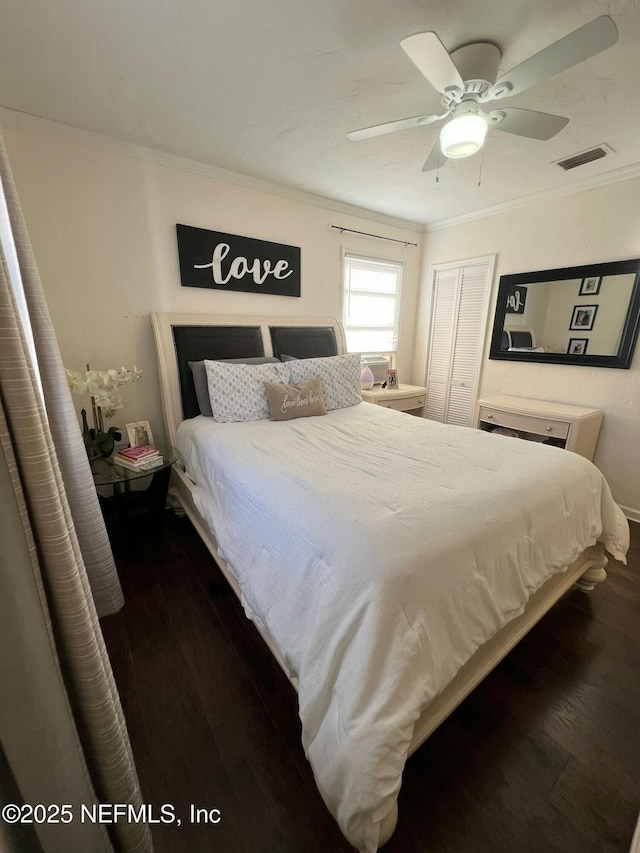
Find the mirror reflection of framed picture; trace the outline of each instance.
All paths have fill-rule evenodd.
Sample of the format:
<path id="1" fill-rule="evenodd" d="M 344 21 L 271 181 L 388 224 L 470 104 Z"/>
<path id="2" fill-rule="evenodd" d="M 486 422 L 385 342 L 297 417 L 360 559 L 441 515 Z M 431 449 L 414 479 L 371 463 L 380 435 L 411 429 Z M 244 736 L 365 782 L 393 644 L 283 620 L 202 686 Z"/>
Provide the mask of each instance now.
<path id="1" fill-rule="evenodd" d="M 527 291 L 527 287 L 523 286 L 514 286 L 507 297 L 505 313 L 520 314 L 524 314 L 526 303 Z"/>
<path id="2" fill-rule="evenodd" d="M 583 355 L 586 353 L 588 344 L 588 338 L 570 338 L 567 353 L 571 355 Z"/>
<path id="3" fill-rule="evenodd" d="M 599 305 L 575 305 L 573 311 L 569 330 L 582 330 L 587 331 L 592 330 Z"/>
<path id="4" fill-rule="evenodd" d="M 586 277 L 582 280 L 579 292 L 579 296 L 590 295 L 596 295 L 599 293 L 602 280 L 602 276 L 593 276 L 589 277 Z"/>

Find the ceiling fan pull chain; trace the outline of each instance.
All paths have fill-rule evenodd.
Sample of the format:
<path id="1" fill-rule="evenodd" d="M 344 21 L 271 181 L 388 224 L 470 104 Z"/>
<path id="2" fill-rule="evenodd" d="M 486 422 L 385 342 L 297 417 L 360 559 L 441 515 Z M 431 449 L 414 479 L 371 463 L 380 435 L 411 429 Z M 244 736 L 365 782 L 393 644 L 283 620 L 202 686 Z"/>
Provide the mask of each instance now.
<path id="1" fill-rule="evenodd" d="M 479 169 L 479 173 L 478 182 L 477 186 L 480 187 L 481 185 L 482 171 L 484 155 L 484 145 L 481 149 L 481 155 Z"/>

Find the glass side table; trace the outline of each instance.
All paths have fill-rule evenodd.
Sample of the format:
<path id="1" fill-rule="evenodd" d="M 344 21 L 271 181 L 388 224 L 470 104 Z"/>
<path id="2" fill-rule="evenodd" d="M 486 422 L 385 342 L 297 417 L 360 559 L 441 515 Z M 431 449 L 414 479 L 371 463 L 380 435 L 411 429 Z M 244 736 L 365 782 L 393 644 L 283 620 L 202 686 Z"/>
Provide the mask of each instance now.
<path id="1" fill-rule="evenodd" d="M 112 457 L 98 457 L 90 463 L 94 481 L 105 520 L 108 525 L 115 522 L 126 523 L 148 516 L 161 519 L 166 503 L 171 467 L 179 458 L 178 450 L 167 444 L 156 442 L 155 447 L 163 458 L 162 464 L 150 470 L 144 471 L 137 471 L 118 465 Z M 112 492 L 109 496 L 102 494 L 102 487 L 112 487 Z M 149 481 L 145 488 L 137 488 L 144 480 Z M 132 488 L 135 481 L 142 482 Z"/>

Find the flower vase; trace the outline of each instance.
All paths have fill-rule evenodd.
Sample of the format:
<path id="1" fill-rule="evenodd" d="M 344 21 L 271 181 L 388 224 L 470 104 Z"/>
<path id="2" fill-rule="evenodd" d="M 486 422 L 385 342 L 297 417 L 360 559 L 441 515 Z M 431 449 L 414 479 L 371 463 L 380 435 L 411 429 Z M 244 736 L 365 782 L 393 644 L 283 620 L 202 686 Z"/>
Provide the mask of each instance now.
<path id="1" fill-rule="evenodd" d="M 90 429 L 87 422 L 87 413 L 84 407 L 81 411 L 83 428 L 82 435 L 83 442 L 87 456 L 90 462 L 100 455 L 100 450 L 94 438 L 95 431 Z"/>
<path id="2" fill-rule="evenodd" d="M 95 439 L 98 449 L 103 458 L 107 458 L 111 456 L 115 447 L 115 442 L 113 434 L 109 433 L 101 433 Z"/>
<path id="3" fill-rule="evenodd" d="M 121 440 L 122 435 L 120 430 L 116 427 L 110 427 L 108 431 L 95 434 L 92 429 L 92 433 L 99 452 L 104 458 L 110 457 L 114 451 L 116 442 Z"/>

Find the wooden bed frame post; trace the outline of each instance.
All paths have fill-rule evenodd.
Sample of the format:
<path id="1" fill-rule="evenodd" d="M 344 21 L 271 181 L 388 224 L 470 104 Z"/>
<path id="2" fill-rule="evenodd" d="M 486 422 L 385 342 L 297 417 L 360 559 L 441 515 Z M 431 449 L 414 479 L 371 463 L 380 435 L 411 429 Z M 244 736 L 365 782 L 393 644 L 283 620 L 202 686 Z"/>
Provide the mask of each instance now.
<path id="1" fill-rule="evenodd" d="M 607 558 L 603 556 L 603 565 L 595 565 L 588 569 L 584 573 L 576 582 L 576 587 L 581 591 L 586 593 L 592 591 L 596 585 L 605 581 L 607 577 L 607 573 L 604 568 L 607 564 Z"/>

